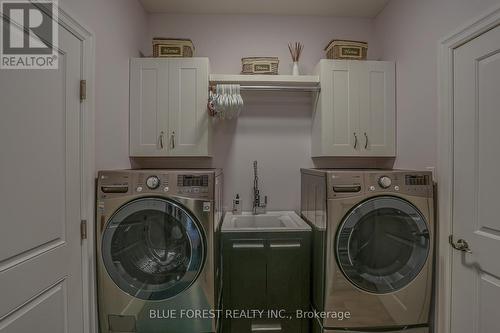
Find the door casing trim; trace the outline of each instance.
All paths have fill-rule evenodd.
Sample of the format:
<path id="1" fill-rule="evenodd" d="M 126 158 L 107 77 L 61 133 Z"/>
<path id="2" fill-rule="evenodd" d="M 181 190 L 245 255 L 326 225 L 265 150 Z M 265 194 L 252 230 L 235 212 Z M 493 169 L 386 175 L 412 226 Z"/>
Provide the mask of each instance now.
<path id="1" fill-rule="evenodd" d="M 88 28 L 80 23 L 81 21 L 64 9 L 64 5 L 58 4 L 58 24 L 80 40 L 82 46 L 81 53 L 81 80 L 86 80 L 86 99 L 80 102 L 80 163 L 81 175 L 80 186 L 81 190 L 80 213 L 80 221 L 86 220 L 88 237 L 81 240 L 82 278 L 82 285 L 83 333 L 98 333 L 98 324 L 97 313 L 95 248 L 94 243 L 95 227 L 95 202 L 94 198 L 95 188 L 95 109 L 94 89 L 95 57 L 95 41 L 93 32 Z M 49 10 L 42 5 L 37 5 L 42 12 Z"/>
<path id="2" fill-rule="evenodd" d="M 81 41 L 81 71 L 82 75 L 81 80 L 86 80 L 86 86 L 87 94 L 86 99 L 80 102 L 80 149 L 81 187 L 80 220 L 86 220 L 88 237 L 81 240 L 82 275 L 83 315 L 83 333 L 98 333 L 95 260 L 95 248 L 94 243 L 95 227 L 94 201 L 95 185 L 95 108 L 94 89 L 95 57 L 95 44 L 94 33 L 85 26 L 80 23 L 81 21 L 67 11 L 59 3 L 58 10 L 58 24 L 68 31 Z"/>
<path id="3" fill-rule="evenodd" d="M 454 156 L 453 129 L 453 122 L 454 118 L 453 109 L 454 94 L 453 87 L 453 52 L 457 48 L 500 24 L 500 6 L 496 6 L 480 16 L 470 21 L 451 34 L 439 41 L 438 78 L 438 154 L 437 159 L 438 203 L 437 207 L 438 221 L 437 267 L 436 292 L 435 332 L 451 333 L 451 321 L 452 259 L 452 251 L 447 239 L 453 230 L 453 160 Z"/>

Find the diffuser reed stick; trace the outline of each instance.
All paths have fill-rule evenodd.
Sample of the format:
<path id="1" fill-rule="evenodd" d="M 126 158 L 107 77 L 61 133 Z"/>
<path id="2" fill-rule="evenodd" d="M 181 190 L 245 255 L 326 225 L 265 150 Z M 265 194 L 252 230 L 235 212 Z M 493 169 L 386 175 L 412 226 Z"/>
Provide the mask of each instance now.
<path id="1" fill-rule="evenodd" d="M 299 42 L 294 42 L 296 43 L 289 43 L 288 46 L 292 59 L 294 63 L 299 61 L 303 48 L 303 44 Z"/>

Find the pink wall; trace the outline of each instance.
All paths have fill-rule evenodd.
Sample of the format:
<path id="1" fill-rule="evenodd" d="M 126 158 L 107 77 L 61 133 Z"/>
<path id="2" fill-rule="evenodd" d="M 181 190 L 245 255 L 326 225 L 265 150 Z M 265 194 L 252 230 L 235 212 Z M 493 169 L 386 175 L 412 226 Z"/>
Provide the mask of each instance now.
<path id="1" fill-rule="evenodd" d="M 128 156 L 129 80 L 129 58 L 139 56 L 139 50 L 146 39 L 147 14 L 137 0 L 60 0 L 60 6 L 93 32 L 95 40 L 95 121 L 96 169 L 130 168 L 130 164 Z"/>
<path id="2" fill-rule="evenodd" d="M 242 198 L 243 208 L 248 211 L 251 207 L 253 179 L 252 160 L 258 160 L 262 194 L 269 195 L 269 210 L 298 210 L 300 206 L 300 167 L 314 167 L 310 151 L 310 134 L 312 111 L 311 94 L 254 92 L 244 95 L 245 107 L 237 121 L 221 121 L 216 124 L 214 143 L 215 156 L 212 162 L 195 162 L 191 160 L 186 163 L 167 161 L 156 162 L 155 166 L 165 167 L 184 166 L 213 166 L 224 168 L 224 179 L 225 207 L 230 210 L 233 196 L 238 192 Z M 291 62 L 287 46 L 288 42 L 301 41 L 305 44 L 301 66 L 302 74 L 310 74 L 320 58 L 324 57 L 323 47 L 333 38 L 342 38 L 369 41 L 369 58 L 377 59 L 380 51 L 374 32 L 373 20 L 325 17 L 304 17 L 252 15 L 175 15 L 155 14 L 149 16 L 149 38 L 154 36 L 191 38 L 196 48 L 195 55 L 209 57 L 213 73 L 225 73 L 236 74 L 241 71 L 241 58 L 245 56 L 278 56 L 280 60 L 280 74 L 291 74 Z"/>
<path id="3" fill-rule="evenodd" d="M 241 58 L 247 56 L 278 56 L 280 60 L 280 74 L 291 74 L 291 61 L 287 46 L 288 42 L 300 41 L 304 43 L 304 49 L 301 67 L 303 74 L 310 74 L 319 59 L 324 57 L 324 48 L 332 38 L 341 38 L 368 41 L 370 45 L 369 50 L 369 58 L 378 59 L 380 51 L 374 31 L 373 20 L 369 19 L 338 18 L 332 17 L 281 16 L 261 15 L 182 15 L 150 14 L 149 19 L 149 37 L 157 36 L 166 37 L 182 37 L 192 39 L 196 49 L 195 56 L 209 57 L 213 72 L 237 74 L 241 71 Z"/>
<path id="4" fill-rule="evenodd" d="M 318 17 L 232 16 L 206 15 L 147 15 L 137 0 L 61 0 L 61 5 L 94 33 L 96 42 L 95 90 L 96 128 L 96 170 L 129 168 L 128 141 L 129 58 L 139 56 L 139 48 L 146 54 L 151 53 L 151 36 L 171 36 L 192 38 L 196 46 L 196 55 L 210 57 L 213 73 L 238 73 L 240 69 L 240 57 L 252 55 L 275 55 L 280 57 L 282 75 L 290 72 L 287 45 L 289 41 L 302 41 L 305 45 L 301 66 L 303 73 L 309 73 L 324 53 L 323 48 L 331 38 L 343 38 L 365 40 L 370 43 L 370 59 L 377 59 L 379 52 L 375 38 L 372 20 Z M 178 160 L 164 159 L 146 163 L 132 164 L 137 167 L 153 165 L 157 167 L 221 167 L 225 169 L 225 194 L 226 207 L 230 206 L 232 194 L 241 193 L 246 210 L 250 207 L 251 184 L 251 160 L 258 159 L 261 166 L 262 191 L 269 195 L 269 209 L 298 209 L 300 202 L 300 187 L 299 168 L 314 166 L 310 157 L 311 102 L 308 95 L 281 94 L 277 96 L 248 95 L 246 107 L 239 121 L 221 122 L 216 125 L 215 138 L 216 157 L 212 160 Z"/>
<path id="5" fill-rule="evenodd" d="M 438 42 L 467 22 L 497 4 L 499 0 L 393 0 L 378 16 L 375 21 L 376 31 L 381 43 L 381 52 L 383 60 L 396 60 L 397 76 L 397 96 L 398 156 L 395 167 L 422 169 L 426 167 L 436 165 L 437 151 L 438 84 Z"/>
<path id="6" fill-rule="evenodd" d="M 396 167 L 421 169 L 436 164 L 437 116 L 437 48 L 439 40 L 462 24 L 495 4 L 498 0 L 393 0 L 375 20 L 323 17 L 292 17 L 256 15 L 183 15 L 147 14 L 136 0 L 61 0 L 61 5 L 95 33 L 96 43 L 96 169 L 130 168 L 128 155 L 128 58 L 138 56 L 140 48 L 147 54 L 151 52 L 151 36 L 191 37 L 196 47 L 196 55 L 210 57 L 213 73 L 238 73 L 240 69 L 240 57 L 256 55 L 270 55 L 280 57 L 280 74 L 290 74 L 290 59 L 286 45 L 290 41 L 302 41 L 305 45 L 301 68 L 304 74 L 310 73 L 317 62 L 324 55 L 323 48 L 331 38 L 363 39 L 369 42 L 369 59 L 395 60 L 397 64 L 398 146 Z M 162 167 L 185 166 L 215 166 L 224 168 L 226 177 L 226 206 L 230 207 L 231 197 L 236 192 L 242 194 L 245 207 L 250 206 L 251 173 L 250 162 L 257 158 L 261 166 L 262 191 L 270 196 L 270 209 L 297 209 L 299 205 L 299 168 L 314 166 L 310 156 L 310 139 L 309 135 L 311 111 L 309 98 L 305 95 L 281 94 L 277 96 L 255 94 L 247 96 L 246 107 L 238 121 L 220 123 L 216 126 L 215 143 L 216 159 L 193 162 L 162 160 L 154 164 Z"/>

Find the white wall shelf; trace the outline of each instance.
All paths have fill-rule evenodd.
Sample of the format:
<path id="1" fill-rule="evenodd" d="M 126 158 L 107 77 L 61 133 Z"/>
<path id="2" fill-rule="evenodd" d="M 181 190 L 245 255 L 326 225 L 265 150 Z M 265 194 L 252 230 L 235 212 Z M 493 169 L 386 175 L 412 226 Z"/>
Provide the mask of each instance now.
<path id="1" fill-rule="evenodd" d="M 242 75 L 220 74 L 210 74 L 210 85 L 221 84 L 240 84 L 242 90 L 294 90 L 317 91 L 320 89 L 320 83 L 319 76 L 313 75 L 300 75 L 296 76 L 292 75 Z"/>

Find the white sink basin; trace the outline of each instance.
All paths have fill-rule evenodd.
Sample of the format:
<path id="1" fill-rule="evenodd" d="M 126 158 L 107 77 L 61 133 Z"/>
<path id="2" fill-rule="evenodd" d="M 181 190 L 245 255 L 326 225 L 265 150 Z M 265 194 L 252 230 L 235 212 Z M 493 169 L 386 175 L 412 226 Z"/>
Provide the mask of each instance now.
<path id="1" fill-rule="evenodd" d="M 238 232 L 261 231 L 269 232 L 286 231 L 310 231 L 311 229 L 309 225 L 304 221 L 293 211 L 275 211 L 273 212 L 268 212 L 264 214 L 254 215 L 250 212 L 244 212 L 240 215 L 235 215 L 229 212 L 225 215 L 222 227 L 222 232 Z"/>
<path id="2" fill-rule="evenodd" d="M 283 228 L 287 225 L 285 220 L 290 217 L 286 216 L 262 215 L 249 216 L 245 215 L 246 216 L 233 216 L 232 220 L 233 219 L 236 227 L 241 228 Z"/>

